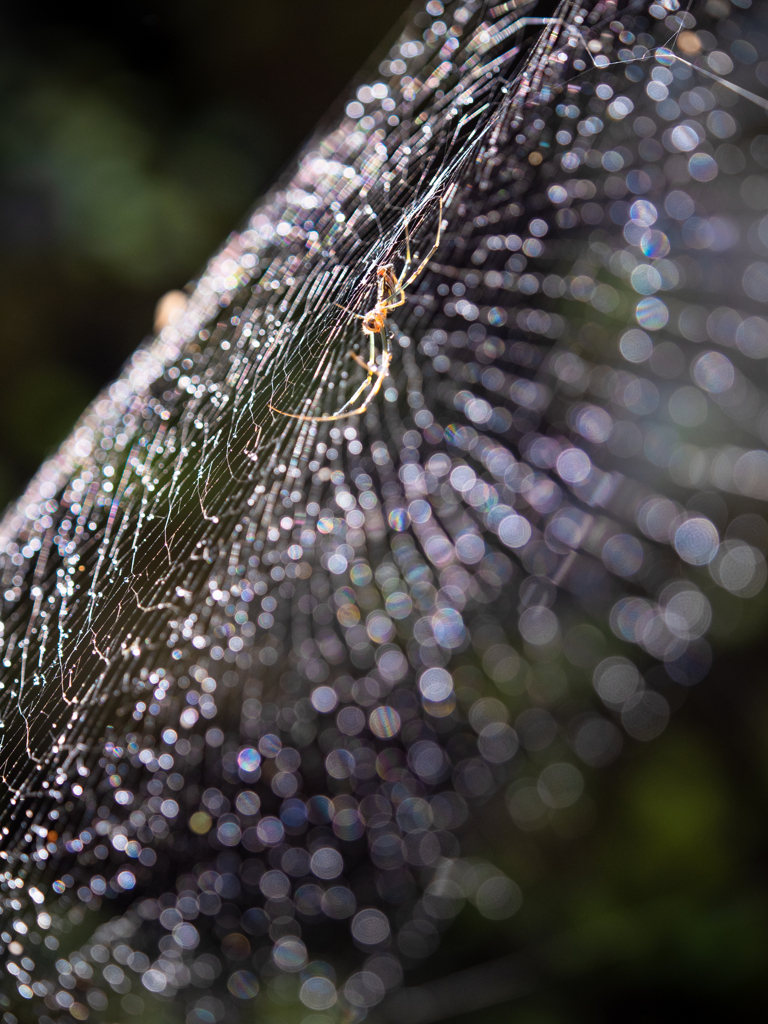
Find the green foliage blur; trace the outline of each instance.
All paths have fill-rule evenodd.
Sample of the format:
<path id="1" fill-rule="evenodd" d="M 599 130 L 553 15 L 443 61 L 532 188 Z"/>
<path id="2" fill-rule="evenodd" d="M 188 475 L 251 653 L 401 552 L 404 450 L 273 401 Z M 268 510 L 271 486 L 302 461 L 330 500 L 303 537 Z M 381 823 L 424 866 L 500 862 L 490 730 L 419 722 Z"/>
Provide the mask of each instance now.
<path id="1" fill-rule="evenodd" d="M 267 0 L 170 0 L 159 9 L 132 3 L 87 14 L 64 5 L 6 5 L 0 17 L 0 504 L 10 501 L 70 428 L 78 414 L 152 328 L 154 304 L 166 290 L 183 287 L 268 185 L 405 9 L 404 0 L 295 0 L 290 5 Z M 630 740 L 614 765 L 590 774 L 580 818 L 562 828 L 520 833 L 515 848 L 494 848 L 492 822 L 477 846 L 521 884 L 527 897 L 519 913 L 506 922 L 490 922 L 468 907 L 448 932 L 441 950 L 409 985 L 429 985 L 501 957 L 521 980 L 518 995 L 491 1006 L 447 1017 L 463 1024 L 571 1024 L 584 1021 L 656 1024 L 691 1014 L 747 1012 L 765 996 L 768 941 L 768 704 L 764 601 L 748 608 L 734 597 L 723 611 L 712 676 L 697 687 L 679 692 L 670 727 L 649 745 Z M 292 1007 L 274 1007 L 271 1020 L 299 1020 Z"/>

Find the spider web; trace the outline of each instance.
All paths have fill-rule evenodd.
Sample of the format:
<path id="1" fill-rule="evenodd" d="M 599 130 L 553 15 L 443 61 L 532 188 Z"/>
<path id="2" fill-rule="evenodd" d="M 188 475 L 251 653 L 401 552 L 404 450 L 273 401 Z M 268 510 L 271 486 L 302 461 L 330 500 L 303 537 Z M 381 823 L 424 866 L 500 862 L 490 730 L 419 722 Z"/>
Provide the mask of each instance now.
<path id="1" fill-rule="evenodd" d="M 768 137 L 759 134 L 760 104 L 746 24 L 709 14 L 660 4 L 447 4 L 429 2 L 331 125 L 209 263 L 182 311 L 93 405 L 2 523 L 3 658 L 2 717 L 3 942 L 16 989 L 3 1020 L 116 1020 L 155 1008 L 189 1024 L 273 1014 L 288 1002 L 350 1022 L 374 1012 L 408 1021 L 412 1002 L 397 993 L 405 971 L 426 959 L 467 900 L 492 921 L 512 916 L 523 898 L 511 868 L 519 836 L 549 826 L 577 833 L 585 775 L 617 758 L 626 736 L 648 741 L 662 732 L 681 691 L 705 677 L 712 654 L 705 638 L 714 614 L 726 620 L 765 583 L 766 403 L 754 371 L 768 355 L 768 231 L 752 212 L 767 207 Z M 357 317 L 375 306 L 378 267 L 429 252 L 443 217 L 441 244 L 385 323 L 394 356 L 380 392 L 359 417 L 323 423 L 361 387 L 368 344 Z"/>

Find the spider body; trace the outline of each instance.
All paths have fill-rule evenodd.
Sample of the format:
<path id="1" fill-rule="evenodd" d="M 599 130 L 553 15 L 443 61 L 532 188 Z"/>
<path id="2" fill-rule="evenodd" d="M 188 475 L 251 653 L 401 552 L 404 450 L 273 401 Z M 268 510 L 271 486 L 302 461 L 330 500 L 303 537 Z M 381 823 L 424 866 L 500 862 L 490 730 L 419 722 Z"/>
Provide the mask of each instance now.
<path id="1" fill-rule="evenodd" d="M 340 307 L 361 321 L 362 332 L 369 338 L 369 358 L 367 362 L 354 352 L 348 354 L 367 371 L 366 379 L 341 409 L 330 415 L 316 416 L 288 413 L 269 405 L 270 410 L 292 418 L 314 422 L 333 421 L 358 415 L 365 411 L 380 389 L 388 373 L 392 358 L 392 354 L 386 329 L 386 322 L 390 311 L 405 304 L 407 299 L 405 290 L 420 276 L 440 244 L 442 224 L 442 196 L 439 201 L 438 225 L 434 243 L 415 271 L 409 274 L 412 262 L 408 218 L 404 218 L 406 253 L 402 271 L 398 277 L 393 263 L 380 264 L 376 269 L 377 284 L 376 301 L 371 309 L 362 314 Z M 376 336 L 381 339 L 381 353 L 378 366 L 376 356 Z M 368 393 L 362 404 L 350 410 L 349 409 L 368 388 Z"/>
<path id="2" fill-rule="evenodd" d="M 380 264 L 376 272 L 378 278 L 377 287 L 377 300 L 373 308 L 362 317 L 362 330 L 366 335 L 379 334 L 384 328 L 389 308 L 388 300 L 399 287 L 394 264 Z"/>

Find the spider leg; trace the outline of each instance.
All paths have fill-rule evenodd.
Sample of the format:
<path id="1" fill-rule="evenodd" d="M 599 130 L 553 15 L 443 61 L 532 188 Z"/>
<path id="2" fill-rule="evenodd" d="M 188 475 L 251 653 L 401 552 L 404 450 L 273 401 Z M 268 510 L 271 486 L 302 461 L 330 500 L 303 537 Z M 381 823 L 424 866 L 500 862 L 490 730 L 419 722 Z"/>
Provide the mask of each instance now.
<path id="1" fill-rule="evenodd" d="M 334 303 L 334 305 L 343 310 L 349 313 L 356 318 L 363 320 L 365 316 L 357 313 L 353 310 L 349 309 L 349 308 L 338 303 Z"/>
<path id="2" fill-rule="evenodd" d="M 436 237 L 433 245 L 426 256 L 421 262 L 412 275 L 400 285 L 401 292 L 412 284 L 423 271 L 440 244 L 442 224 L 442 208 L 443 202 L 442 195 L 439 199 L 439 213 Z"/>
<path id="3" fill-rule="evenodd" d="M 388 374 L 391 361 L 391 351 L 385 350 L 382 354 L 382 361 L 381 368 L 375 371 L 375 375 L 377 379 L 364 402 L 357 408 L 348 412 L 343 413 L 332 416 L 319 418 L 320 419 L 331 420 L 347 418 L 361 414 L 366 410 L 380 390 Z"/>
<path id="4" fill-rule="evenodd" d="M 352 404 L 356 401 L 360 394 L 364 392 L 366 388 L 370 386 L 373 376 L 379 372 L 376 368 L 375 334 L 369 332 L 370 350 L 369 362 L 365 362 L 359 355 L 354 352 L 349 353 L 352 359 L 367 371 L 367 377 L 351 398 L 338 411 L 337 415 L 344 413 L 348 406 Z M 384 350 L 382 347 L 382 361 L 384 358 Z"/>
<path id="5" fill-rule="evenodd" d="M 291 418 L 303 421 L 310 421 L 312 422 L 317 421 L 317 417 L 300 414 L 294 414 L 281 410 L 269 403 L 268 405 L 269 410 L 287 418 Z"/>
<path id="6" fill-rule="evenodd" d="M 338 411 L 336 415 L 343 414 L 348 407 L 353 404 L 364 391 L 370 386 L 374 376 L 377 372 L 373 360 L 368 364 L 354 352 L 349 352 L 350 356 L 364 369 L 367 371 L 367 377 L 347 402 Z"/>
<path id="7" fill-rule="evenodd" d="M 407 299 L 402 287 L 401 286 L 394 290 L 384 305 L 387 312 L 393 309 L 400 307 L 406 303 Z M 392 301 L 395 297 L 396 295 L 397 297 L 396 301 Z"/>
<path id="8" fill-rule="evenodd" d="M 331 422 L 359 415 L 366 410 L 381 388 L 388 374 L 392 356 L 388 338 L 386 338 L 386 347 L 382 351 L 381 367 L 376 370 L 371 364 L 367 363 L 355 353 L 350 353 L 353 359 L 368 371 L 369 376 L 362 386 L 344 407 L 336 413 L 322 416 L 286 413 L 269 404 L 270 410 L 284 416 L 302 421 L 319 422 Z M 362 404 L 353 410 L 345 411 L 346 406 L 356 399 L 370 382 L 375 375 L 376 380 Z"/>
<path id="9" fill-rule="evenodd" d="M 406 242 L 406 255 L 402 270 L 397 283 L 395 291 L 402 290 L 402 283 L 406 276 L 412 262 L 412 258 L 410 250 L 410 234 L 407 213 L 404 217 L 404 230 Z"/>

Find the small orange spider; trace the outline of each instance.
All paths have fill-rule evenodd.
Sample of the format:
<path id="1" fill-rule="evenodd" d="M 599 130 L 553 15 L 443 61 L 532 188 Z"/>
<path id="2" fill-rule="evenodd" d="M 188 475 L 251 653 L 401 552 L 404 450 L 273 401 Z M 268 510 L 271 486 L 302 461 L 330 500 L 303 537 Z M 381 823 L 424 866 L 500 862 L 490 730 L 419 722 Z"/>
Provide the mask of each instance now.
<path id="1" fill-rule="evenodd" d="M 341 409 L 332 415 L 316 416 L 287 413 L 269 404 L 271 410 L 285 416 L 303 421 L 322 422 L 348 418 L 363 413 L 379 391 L 388 373 L 392 358 L 392 353 L 386 329 L 386 322 L 390 311 L 407 303 L 405 290 L 420 276 L 440 244 L 442 224 L 442 198 L 440 196 L 438 222 L 435 240 L 430 250 L 414 272 L 408 276 L 412 260 L 410 249 L 409 226 L 407 217 L 403 218 L 406 243 L 406 255 L 401 274 L 396 276 L 394 263 L 380 264 L 376 269 L 377 283 L 376 303 L 366 314 L 359 314 L 342 306 L 338 307 L 362 321 L 361 330 L 369 339 L 370 346 L 368 363 L 353 351 L 348 354 L 367 372 L 366 379 Z M 378 333 L 381 339 L 381 358 L 377 367 L 375 338 Z M 362 404 L 351 410 L 347 409 L 369 388 L 369 392 Z M 376 381 L 371 387 L 374 377 Z"/>

